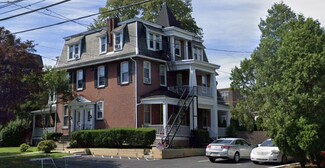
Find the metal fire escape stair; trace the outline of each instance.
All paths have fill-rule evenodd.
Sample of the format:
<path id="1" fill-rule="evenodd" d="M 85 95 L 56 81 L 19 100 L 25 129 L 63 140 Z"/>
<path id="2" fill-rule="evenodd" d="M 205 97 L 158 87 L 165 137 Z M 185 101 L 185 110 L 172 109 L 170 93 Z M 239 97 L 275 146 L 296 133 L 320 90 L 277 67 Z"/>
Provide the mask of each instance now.
<path id="1" fill-rule="evenodd" d="M 188 88 L 190 87 L 185 87 L 180 96 L 177 107 L 178 109 L 176 114 L 175 110 L 169 118 L 167 123 L 167 127 L 165 129 L 167 130 L 165 138 L 162 139 L 162 144 L 167 148 L 171 147 L 172 142 L 176 135 L 180 127 L 185 115 L 193 101 L 194 97 L 198 96 L 197 95 L 195 91 L 196 91 L 196 87 Z"/>

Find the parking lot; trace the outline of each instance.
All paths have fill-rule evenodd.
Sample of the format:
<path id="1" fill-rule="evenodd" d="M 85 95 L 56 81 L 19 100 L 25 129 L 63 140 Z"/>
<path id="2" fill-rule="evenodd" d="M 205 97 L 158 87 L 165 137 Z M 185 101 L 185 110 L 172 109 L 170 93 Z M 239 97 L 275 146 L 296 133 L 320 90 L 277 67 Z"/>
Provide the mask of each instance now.
<path id="1" fill-rule="evenodd" d="M 119 157 L 113 157 L 91 156 L 83 156 L 81 157 L 68 159 L 65 166 L 64 159 L 55 160 L 57 167 L 71 167 L 89 168 L 98 167 L 105 168 L 103 167 L 112 168 L 161 168 L 171 167 L 186 168 L 195 168 L 199 167 L 210 168 L 220 167 L 227 168 L 258 168 L 278 166 L 278 164 L 264 164 L 258 165 L 254 164 L 249 160 L 242 160 L 238 163 L 233 163 L 232 161 L 224 160 L 217 160 L 216 163 L 212 163 L 204 156 L 191 157 L 172 159 L 167 159 L 159 160 L 139 158 Z M 36 162 L 32 164 L 37 164 Z"/>

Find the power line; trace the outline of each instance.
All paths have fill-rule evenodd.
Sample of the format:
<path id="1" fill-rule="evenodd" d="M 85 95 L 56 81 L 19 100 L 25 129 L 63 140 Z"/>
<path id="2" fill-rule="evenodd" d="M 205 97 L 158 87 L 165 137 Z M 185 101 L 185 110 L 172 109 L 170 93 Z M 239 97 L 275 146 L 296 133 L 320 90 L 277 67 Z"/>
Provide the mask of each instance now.
<path id="1" fill-rule="evenodd" d="M 63 0 L 65 1 L 61 1 L 57 3 L 53 4 L 43 7 L 37 9 L 22 13 L 8 17 L 0 19 L 0 21 L 8 20 L 9 19 L 24 15 L 38 11 L 44 9 L 54 6 L 64 3 L 69 2 L 67 1 L 72 1 L 70 0 Z"/>
<path id="2" fill-rule="evenodd" d="M 72 20 L 58 13 L 53 11 L 54 10 L 46 9 L 48 11 L 57 15 L 63 19 L 66 20 Z M 87 27 L 88 27 L 88 25 L 75 21 L 71 21 L 82 26 Z"/>
<path id="3" fill-rule="evenodd" d="M 25 1 L 23 0 L 15 0 L 17 1 L 7 2 L 7 4 L 3 5 L 0 6 L 0 9 L 5 8 L 14 4 L 18 3 L 22 1 Z"/>
<path id="4" fill-rule="evenodd" d="M 11 34 L 19 34 L 32 31 L 46 28 L 55 26 L 70 22 L 83 19 L 86 18 L 94 16 L 101 14 L 107 13 L 115 11 L 126 8 L 142 4 L 147 3 L 155 0 L 145 0 L 140 2 L 129 4 L 131 5 L 127 5 L 110 10 L 103 12 L 101 12 L 80 17 L 78 18 L 72 19 L 65 21 L 60 22 L 53 24 L 43 26 L 30 29 L 25 30 L 12 33 Z M 8 35 L 9 35 L 9 34 L 5 34 Z"/>
<path id="5" fill-rule="evenodd" d="M 22 7 L 17 8 L 7 11 L 0 13 L 0 15 L 12 12 L 23 8 L 29 7 L 33 5 L 35 5 L 44 1 L 47 1 L 45 0 L 40 0 L 40 1 L 24 6 L 20 6 Z M 16 3 L 15 5 L 17 5 Z"/>
<path id="6" fill-rule="evenodd" d="M 210 48 L 206 48 L 206 50 L 211 50 L 215 51 L 224 52 L 239 53 L 246 53 L 251 54 L 252 52 L 247 51 L 243 51 L 229 50 L 220 49 Z"/>

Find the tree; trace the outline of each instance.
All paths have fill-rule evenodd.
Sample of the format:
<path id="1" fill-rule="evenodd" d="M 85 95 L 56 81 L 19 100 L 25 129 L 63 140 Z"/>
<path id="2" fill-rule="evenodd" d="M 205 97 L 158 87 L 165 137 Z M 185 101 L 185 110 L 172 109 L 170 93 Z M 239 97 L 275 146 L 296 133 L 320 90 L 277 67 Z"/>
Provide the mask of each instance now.
<path id="1" fill-rule="evenodd" d="M 158 15 L 160 10 L 163 3 L 167 3 L 170 8 L 174 14 L 177 20 L 181 22 L 181 27 L 187 30 L 196 34 L 200 37 L 204 36 L 203 35 L 202 28 L 198 27 L 195 20 L 191 15 L 192 11 L 192 5 L 191 0 L 157 0 L 147 3 L 140 5 L 127 8 L 112 12 L 106 12 L 110 10 L 118 8 L 123 6 L 132 4 L 133 3 L 140 2 L 143 0 L 108 0 L 105 7 L 100 9 L 101 15 L 96 19 L 94 19 L 94 23 L 88 27 L 89 30 L 105 26 L 107 21 L 105 21 L 107 17 L 118 17 L 121 21 L 125 20 L 140 16 L 143 19 L 149 21 L 154 22 Z"/>
<path id="2" fill-rule="evenodd" d="M 41 62 L 38 57 L 33 54 L 34 51 L 35 53 L 33 41 L 27 41 L 23 42 L 21 39 L 17 38 L 8 31 L 4 27 L 0 27 L 0 89 L 0 115 L 5 116 L 12 116 L 7 118 L 10 119 L 18 115 L 24 115 L 21 109 L 21 105 L 35 92 L 39 92 L 37 91 L 41 88 L 33 83 L 29 83 L 27 79 L 29 75 L 33 74 L 37 75 L 41 74 L 42 66 Z"/>
<path id="3" fill-rule="evenodd" d="M 307 155 L 313 155 L 319 162 L 319 152 L 325 148 L 325 135 L 324 131 L 325 125 L 325 91 L 325 33 L 319 22 L 309 18 L 305 18 L 301 15 L 296 15 L 286 4 L 280 3 L 272 6 L 268 13 L 266 20 L 261 20 L 259 27 L 262 33 L 260 44 L 252 54 L 251 58 L 243 61 L 240 68 L 236 67 L 232 72 L 232 87 L 240 90 L 242 94 L 247 97 L 236 110 L 245 112 L 242 118 L 248 117 L 254 112 L 263 118 L 263 128 L 267 129 L 268 133 L 275 141 L 280 150 L 287 154 L 295 156 L 299 160 L 302 167 L 305 166 Z"/>

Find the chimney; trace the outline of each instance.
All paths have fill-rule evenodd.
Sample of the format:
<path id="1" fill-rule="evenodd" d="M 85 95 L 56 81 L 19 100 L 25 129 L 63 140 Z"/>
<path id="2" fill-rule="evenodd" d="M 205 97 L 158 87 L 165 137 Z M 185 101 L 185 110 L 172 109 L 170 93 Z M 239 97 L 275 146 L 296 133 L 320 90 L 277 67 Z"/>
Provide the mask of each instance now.
<path id="1" fill-rule="evenodd" d="M 118 21 L 120 19 L 116 18 L 108 18 L 107 21 L 107 26 L 108 30 L 107 28 L 108 34 L 108 47 L 114 46 L 113 45 L 113 39 L 112 30 L 113 30 L 117 27 Z"/>

